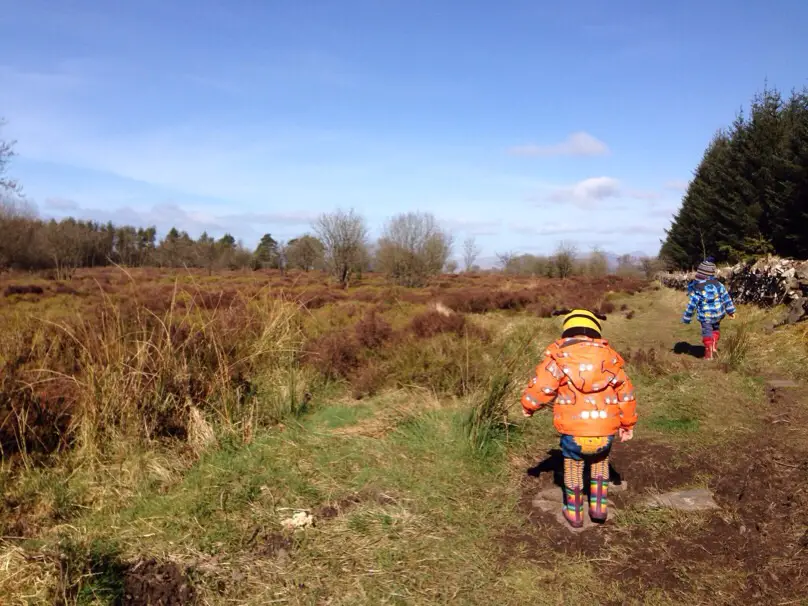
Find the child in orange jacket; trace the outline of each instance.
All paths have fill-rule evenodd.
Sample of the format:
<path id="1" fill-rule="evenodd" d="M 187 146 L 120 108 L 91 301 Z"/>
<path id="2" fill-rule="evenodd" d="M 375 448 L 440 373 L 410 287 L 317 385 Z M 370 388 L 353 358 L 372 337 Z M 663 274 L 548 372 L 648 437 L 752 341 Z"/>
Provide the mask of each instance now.
<path id="1" fill-rule="evenodd" d="M 609 453 L 616 434 L 624 442 L 631 439 L 637 419 L 634 387 L 623 369 L 624 360 L 601 335 L 602 328 L 599 320 L 607 319 L 582 308 L 565 312 L 562 337 L 550 345 L 521 399 L 524 414 L 529 417 L 542 408 L 553 403 L 554 425 L 561 435 L 561 447 L 564 460 L 564 516 L 573 528 L 583 527 L 584 466 L 588 462 L 592 465 L 589 496 L 589 516 L 595 522 L 605 522 L 608 514 Z"/>

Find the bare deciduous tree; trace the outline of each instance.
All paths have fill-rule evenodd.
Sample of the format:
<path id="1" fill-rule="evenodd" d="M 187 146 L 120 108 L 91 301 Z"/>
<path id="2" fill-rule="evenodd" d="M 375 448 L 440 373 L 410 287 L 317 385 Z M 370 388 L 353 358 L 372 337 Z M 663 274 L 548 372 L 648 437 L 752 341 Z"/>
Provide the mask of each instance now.
<path id="1" fill-rule="evenodd" d="M 411 212 L 398 215 L 389 221 L 379 242 L 376 256 L 379 270 L 385 273 L 399 284 L 406 286 L 419 286 L 424 284 L 429 277 L 440 274 L 449 259 L 452 249 L 452 235 L 440 228 L 433 214 L 428 213 Z"/>
<path id="2" fill-rule="evenodd" d="M 347 287 L 351 272 L 361 268 L 364 252 L 366 248 L 368 231 L 364 219 L 352 210 L 348 211 L 338 210 L 332 213 L 323 214 L 315 221 L 313 228 L 323 244 L 327 266 L 343 287 Z"/>
<path id="3" fill-rule="evenodd" d="M 82 240 L 81 228 L 75 221 L 67 219 L 58 223 L 52 221 L 47 232 L 47 248 L 55 267 L 57 279 L 62 280 L 69 280 L 81 263 L 82 257 Z"/>
<path id="4" fill-rule="evenodd" d="M 509 251 L 504 253 L 495 253 L 497 258 L 497 263 L 502 271 L 508 272 L 512 268 L 513 261 L 516 257 L 515 253 Z"/>
<path id="5" fill-rule="evenodd" d="M 464 241 L 463 248 L 463 253 L 464 271 L 469 272 L 474 265 L 481 252 L 480 248 L 477 245 L 474 237 L 469 237 Z"/>
<path id="6" fill-rule="evenodd" d="M 560 278 L 566 278 L 572 275 L 574 269 L 577 256 L 577 250 L 573 243 L 561 242 L 558 246 L 553 257 L 553 261 L 555 268 L 556 276 Z"/>
<path id="7" fill-rule="evenodd" d="M 7 141 L 0 138 L 0 193 L 13 194 L 17 194 L 21 193 L 21 189 L 19 183 L 7 176 L 7 172 L 10 161 L 15 156 L 14 147 L 15 141 Z M 5 121 L 0 118 L 0 130 L 5 125 Z"/>
<path id="8" fill-rule="evenodd" d="M 586 271 L 588 275 L 596 277 L 605 276 L 609 271 L 609 265 L 607 255 L 600 249 L 595 246 L 586 262 Z"/>
<path id="9" fill-rule="evenodd" d="M 664 265 L 659 258 L 645 257 L 640 258 L 640 268 L 645 275 L 646 278 L 650 280 L 654 278 L 656 274 L 664 269 Z"/>
<path id="10" fill-rule="evenodd" d="M 624 254 L 617 258 L 617 274 L 623 276 L 629 276 L 638 274 L 639 272 L 638 268 L 635 263 L 635 259 L 629 254 Z"/>

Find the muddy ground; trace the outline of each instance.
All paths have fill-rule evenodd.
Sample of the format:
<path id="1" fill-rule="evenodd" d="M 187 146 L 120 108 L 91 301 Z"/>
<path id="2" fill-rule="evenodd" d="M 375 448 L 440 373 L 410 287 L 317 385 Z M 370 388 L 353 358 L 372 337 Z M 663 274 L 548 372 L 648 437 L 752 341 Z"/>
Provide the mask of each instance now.
<path id="1" fill-rule="evenodd" d="M 797 400 L 795 390 L 770 388 L 766 393 L 772 410 L 762 431 L 744 438 L 733 451 L 718 453 L 707 449 L 683 453 L 663 444 L 639 440 L 615 449 L 612 458 L 614 481 L 627 481 L 628 491 L 612 491 L 610 495 L 619 509 L 630 509 L 650 491 L 665 491 L 686 486 L 708 476 L 708 484 L 722 510 L 664 524 L 624 525 L 612 519 L 606 525 L 575 535 L 559 525 L 552 513 L 544 513 L 531 507 L 537 491 L 562 482 L 560 452 L 553 451 L 524 477 L 520 506 L 528 518 L 528 525 L 503 537 L 503 557 L 519 554 L 550 566 L 553 552 L 578 554 L 589 560 L 604 580 L 620 581 L 628 593 L 635 587 L 639 596 L 653 587 L 665 591 L 669 596 L 693 599 L 696 595 L 706 603 L 785 603 L 808 596 L 808 457 L 808 452 L 794 444 L 794 427 L 806 427 L 808 412 Z"/>
<path id="2" fill-rule="evenodd" d="M 185 570 L 180 566 L 172 562 L 160 562 L 153 559 L 141 561 L 133 565 L 125 572 L 124 579 L 123 597 L 121 604 L 129 606 L 181 606 L 194 604 L 196 600 L 196 593 Z"/>

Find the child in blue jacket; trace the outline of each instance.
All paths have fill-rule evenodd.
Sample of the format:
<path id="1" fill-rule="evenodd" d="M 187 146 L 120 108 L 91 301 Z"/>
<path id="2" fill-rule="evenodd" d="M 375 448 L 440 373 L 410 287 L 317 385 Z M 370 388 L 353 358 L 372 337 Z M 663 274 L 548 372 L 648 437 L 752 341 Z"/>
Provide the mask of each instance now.
<path id="1" fill-rule="evenodd" d="M 734 304 L 725 286 L 715 276 L 716 267 L 712 258 L 708 258 L 698 266 L 695 279 L 688 284 L 689 302 L 682 318 L 683 323 L 690 324 L 695 312 L 701 325 L 702 338 L 705 348 L 705 359 L 712 359 L 717 349 L 717 344 L 720 338 L 720 324 L 725 315 L 734 320 L 736 309 Z"/>

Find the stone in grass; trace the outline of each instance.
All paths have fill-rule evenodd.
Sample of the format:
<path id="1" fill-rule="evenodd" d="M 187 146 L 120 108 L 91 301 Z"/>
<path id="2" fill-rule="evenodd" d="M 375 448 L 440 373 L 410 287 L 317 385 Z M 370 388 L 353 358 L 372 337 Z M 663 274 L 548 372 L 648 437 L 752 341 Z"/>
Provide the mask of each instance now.
<path id="1" fill-rule="evenodd" d="M 700 511 L 705 510 L 718 509 L 719 505 L 715 501 L 710 491 L 704 488 L 698 488 L 689 490 L 675 491 L 652 496 L 644 501 L 645 506 L 651 508 L 668 508 L 683 511 Z"/>
<path id="2" fill-rule="evenodd" d="M 533 507 L 541 511 L 554 514 L 555 520 L 562 526 L 571 532 L 578 533 L 590 529 L 595 526 L 600 526 L 601 524 L 592 522 L 588 514 L 588 502 L 585 498 L 584 505 L 584 526 L 581 528 L 573 528 L 567 521 L 562 512 L 563 498 L 563 492 L 561 488 L 553 487 L 541 491 L 536 496 L 532 502 Z M 610 518 L 617 512 L 612 501 L 608 500 Z M 621 490 L 625 490 L 625 482 L 619 485 Z"/>
<path id="3" fill-rule="evenodd" d="M 795 388 L 800 386 L 798 383 L 792 380 L 784 379 L 773 379 L 766 383 L 767 387 L 774 389 L 789 388 Z"/>

